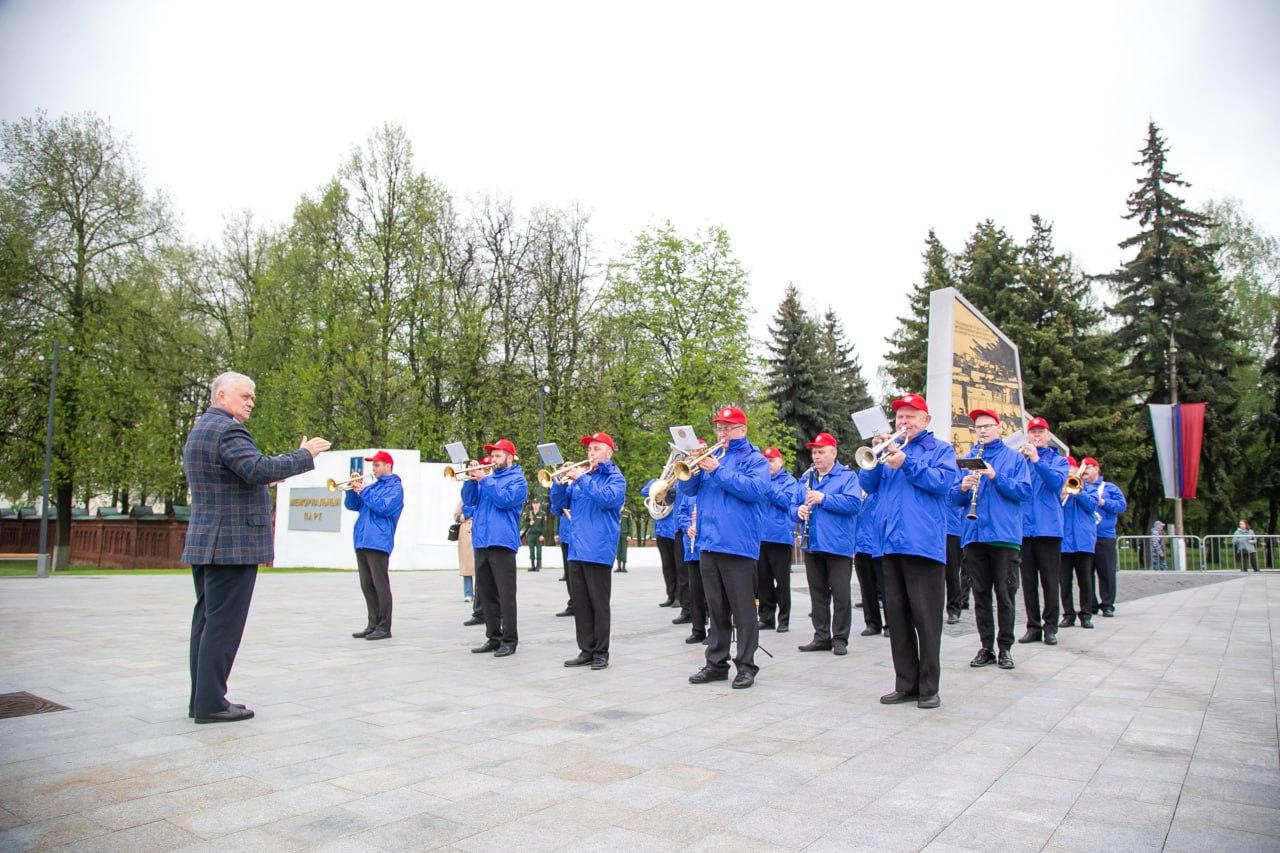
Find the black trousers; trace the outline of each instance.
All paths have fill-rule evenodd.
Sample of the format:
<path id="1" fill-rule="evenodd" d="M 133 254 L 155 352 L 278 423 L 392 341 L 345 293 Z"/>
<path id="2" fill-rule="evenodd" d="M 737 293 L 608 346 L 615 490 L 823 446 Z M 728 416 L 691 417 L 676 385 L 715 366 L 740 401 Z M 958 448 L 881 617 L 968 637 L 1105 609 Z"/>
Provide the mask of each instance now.
<path id="1" fill-rule="evenodd" d="M 767 625 L 789 626 L 791 603 L 790 577 L 791 571 L 791 546 L 787 543 L 761 542 L 760 556 L 757 565 L 757 576 L 760 620 Z"/>
<path id="2" fill-rule="evenodd" d="M 759 633 L 754 597 L 756 560 L 750 557 L 714 552 L 700 552 L 700 566 L 710 625 L 709 642 L 706 652 L 707 665 L 713 669 L 728 670 L 731 635 L 736 628 L 736 656 L 733 661 L 740 671 L 758 672 L 753 656 L 758 647 Z"/>
<path id="3" fill-rule="evenodd" d="M 837 640 L 847 643 L 851 624 L 851 593 L 852 557 L 821 552 L 806 552 L 805 563 L 811 603 L 811 620 L 814 630 L 814 639 L 822 642 Z"/>
<path id="4" fill-rule="evenodd" d="M 1117 570 L 1117 540 L 1111 537 L 1099 537 L 1096 542 L 1092 574 L 1094 580 L 1091 590 L 1091 612 L 1096 613 L 1101 609 L 1114 610 L 1116 594 Z"/>
<path id="5" fill-rule="evenodd" d="M 680 614 L 686 616 L 691 616 L 691 579 L 693 574 L 697 574 L 699 570 L 698 562 L 686 563 L 683 557 L 685 536 L 684 531 L 678 531 L 675 538 L 676 584 L 676 598 L 681 603 Z M 705 624 L 705 599 L 703 599 L 703 620 Z"/>
<path id="6" fill-rule="evenodd" d="M 890 632 L 890 643 L 895 672 L 895 690 L 927 696 L 938 694 L 940 679 L 940 652 L 945 592 L 945 564 L 916 555 L 886 554 L 882 559 L 884 583 L 885 616 Z"/>
<path id="7" fill-rule="evenodd" d="M 704 589 L 700 560 L 683 562 L 687 570 L 689 589 L 689 601 L 688 614 L 691 620 L 690 626 L 692 635 L 703 638 L 707 637 L 707 624 L 708 618 L 707 601 Z"/>
<path id="8" fill-rule="evenodd" d="M 574 602 L 574 616 L 577 642 L 580 650 L 593 656 L 608 658 L 611 621 L 611 565 L 572 560 L 568 564 L 568 581 L 571 597 Z"/>
<path id="9" fill-rule="evenodd" d="M 368 621 L 366 627 L 390 632 L 393 602 L 388 573 L 389 554 L 371 549 L 355 549 L 360 585 L 366 604 Z"/>
<path id="10" fill-rule="evenodd" d="M 1092 584 L 1094 554 L 1086 552 L 1069 552 L 1062 555 L 1061 576 L 1061 590 L 1062 616 L 1069 617 L 1091 614 L 1093 609 L 1094 595 Z M 1073 578 L 1079 589 L 1079 609 L 1075 607 L 1073 601 Z"/>
<path id="11" fill-rule="evenodd" d="M 569 563 L 568 552 L 568 543 L 561 542 L 559 546 L 562 556 L 562 565 L 564 568 L 564 573 L 567 587 L 568 567 Z M 572 590 L 568 588 L 569 597 L 566 606 L 566 610 L 572 615 L 574 611 L 573 602 Z"/>
<path id="12" fill-rule="evenodd" d="M 678 593 L 678 583 L 676 543 L 676 539 L 665 537 L 656 537 L 655 541 L 661 562 L 662 573 L 665 585 L 666 598 L 675 599 Z"/>
<path id="13" fill-rule="evenodd" d="M 970 585 L 968 577 L 963 571 L 963 557 L 960 536 L 948 534 L 947 539 L 946 591 L 946 609 L 948 614 L 958 616 L 962 610 L 968 608 L 970 597 Z"/>
<path id="14" fill-rule="evenodd" d="M 193 565 L 192 572 L 196 595 L 190 639 L 189 656 L 191 683 L 189 714 L 204 715 L 225 710 L 230 706 L 226 699 L 227 683 L 243 634 L 256 580 L 258 565 Z"/>
<path id="15" fill-rule="evenodd" d="M 1010 650 L 1014 641 L 1015 599 L 1019 581 L 1020 551 L 984 543 L 972 543 L 964 548 L 964 569 L 969 578 L 974 598 L 975 619 L 983 648 L 991 650 L 996 646 L 1002 651 Z M 996 612 L 993 619 L 992 600 L 993 591 L 996 604 Z"/>
<path id="16" fill-rule="evenodd" d="M 1250 552 L 1243 550 L 1236 550 L 1237 564 L 1241 572 L 1246 572 L 1251 566 L 1254 573 L 1259 571 L 1256 551 Z"/>
<path id="17" fill-rule="evenodd" d="M 865 553 L 854 554 L 853 562 L 860 589 L 862 611 L 866 627 L 881 631 L 885 623 L 881 614 L 881 602 L 883 598 L 883 576 L 882 559 Z"/>
<path id="18" fill-rule="evenodd" d="M 1051 634 L 1056 633 L 1060 612 L 1061 537 L 1036 536 L 1022 538 L 1021 578 L 1027 628 Z M 1041 590 L 1044 596 L 1043 609 L 1040 600 Z"/>
<path id="19" fill-rule="evenodd" d="M 475 548 L 475 570 L 476 590 L 485 620 L 487 638 L 500 641 L 504 645 L 518 645 L 516 591 L 516 552 L 502 547 Z"/>

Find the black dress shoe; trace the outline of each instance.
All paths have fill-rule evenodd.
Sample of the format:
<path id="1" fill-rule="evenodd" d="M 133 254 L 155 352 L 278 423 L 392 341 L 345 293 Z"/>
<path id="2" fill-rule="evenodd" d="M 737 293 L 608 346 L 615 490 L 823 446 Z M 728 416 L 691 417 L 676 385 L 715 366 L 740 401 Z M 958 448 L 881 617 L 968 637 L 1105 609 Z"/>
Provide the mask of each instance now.
<path id="1" fill-rule="evenodd" d="M 575 658 L 564 661 L 564 667 L 578 667 L 588 665 L 592 663 L 593 657 L 590 653 L 584 652 L 580 652 Z"/>
<path id="2" fill-rule="evenodd" d="M 558 617 L 570 617 L 574 615 L 574 610 L 570 607 L 566 607 L 563 611 L 557 612 L 555 615 Z"/>
<path id="3" fill-rule="evenodd" d="M 918 699 L 918 694 L 913 692 L 904 692 L 896 690 L 880 697 L 880 703 L 885 704 L 900 704 Z"/>
<path id="4" fill-rule="evenodd" d="M 601 656 L 595 656 L 591 662 L 591 670 L 601 670 L 609 666 L 608 658 Z"/>
<path id="5" fill-rule="evenodd" d="M 690 624 L 692 621 L 691 617 L 687 615 L 682 613 L 672 620 L 672 624 Z"/>
<path id="6" fill-rule="evenodd" d="M 841 656 L 847 655 L 847 643 L 839 640 L 834 640 L 832 644 L 832 650 L 834 655 Z"/>
<path id="7" fill-rule="evenodd" d="M 473 616 L 463 622 L 464 626 L 472 626 L 481 624 L 485 623 L 483 617 Z"/>
<path id="8" fill-rule="evenodd" d="M 1043 637 L 1042 631 L 1040 630 L 1028 628 L 1023 635 L 1017 642 L 1023 644 L 1042 641 Z"/>
<path id="9" fill-rule="evenodd" d="M 705 666 L 694 674 L 689 677 L 689 682 L 693 684 L 702 684 L 717 681 L 728 680 L 728 669 L 716 669 L 709 666 Z"/>
<path id="10" fill-rule="evenodd" d="M 918 709 L 937 709 L 940 705 L 940 698 L 938 694 L 933 694 L 935 695 L 924 697 L 920 697 L 917 702 Z"/>
<path id="11" fill-rule="evenodd" d="M 758 628 L 763 630 L 766 629 L 770 630 L 774 630 L 776 626 L 772 620 L 759 620 Z"/>
<path id="12" fill-rule="evenodd" d="M 233 705 L 227 709 L 209 714 L 197 714 L 194 718 L 195 723 L 200 724 L 231 722 L 235 722 L 254 718 L 254 711 L 241 705 Z"/>
<path id="13" fill-rule="evenodd" d="M 705 642 L 705 634 L 694 633 L 687 637 L 685 641 L 686 644 L 695 644 Z"/>
<path id="14" fill-rule="evenodd" d="M 1057 645 L 1058 641 L 1055 633 L 1046 632 L 1043 637 L 1043 641 L 1045 645 Z"/>
<path id="15" fill-rule="evenodd" d="M 235 708 L 244 709 L 246 706 L 242 704 L 236 703 L 229 703 L 231 708 Z M 188 715 L 189 718 L 194 718 L 195 716 L 193 711 L 189 710 Z"/>
<path id="16" fill-rule="evenodd" d="M 1110 618 L 1115 616 L 1114 609 L 1104 609 L 1101 615 L 1104 617 Z"/>
<path id="17" fill-rule="evenodd" d="M 776 633 L 785 633 L 789 632 L 789 627 L 787 623 L 779 623 L 776 629 Z"/>
<path id="18" fill-rule="evenodd" d="M 490 639 L 480 646 L 474 648 L 470 651 L 477 654 L 493 652 L 497 650 L 500 646 L 499 641 Z"/>
<path id="19" fill-rule="evenodd" d="M 882 630 L 882 635 L 887 638 L 890 636 L 890 631 L 887 625 Z"/>
<path id="20" fill-rule="evenodd" d="M 731 685 L 733 689 L 742 689 L 749 688 L 754 684 L 755 673 L 743 670 L 739 670 L 736 675 Z"/>
<path id="21" fill-rule="evenodd" d="M 798 646 L 798 650 L 805 652 L 828 651 L 832 651 L 832 643 L 829 641 L 822 641 L 814 640 L 808 643 Z"/>
<path id="22" fill-rule="evenodd" d="M 983 647 L 970 662 L 970 667 L 983 667 L 995 663 L 997 659 L 995 654 L 990 650 Z"/>
<path id="23" fill-rule="evenodd" d="M 365 639 L 371 641 L 387 639 L 392 637 L 390 632 L 379 629 L 372 632 L 365 637 Z"/>
<path id="24" fill-rule="evenodd" d="M 946 619 L 946 624 L 955 624 L 959 623 L 960 619 L 959 615 L 955 613 L 948 613 Z"/>
<path id="25" fill-rule="evenodd" d="M 853 602 L 852 607 L 855 608 L 861 608 L 862 606 L 862 602 L 860 601 L 855 601 L 857 602 Z"/>
<path id="26" fill-rule="evenodd" d="M 672 597 L 668 597 L 666 600 L 658 605 L 660 607 L 671 607 L 675 603 L 675 599 Z"/>
<path id="27" fill-rule="evenodd" d="M 1074 627 L 1075 623 L 1075 620 L 1073 616 L 1064 616 L 1059 623 L 1059 627 Z"/>
<path id="28" fill-rule="evenodd" d="M 352 633 L 352 638 L 363 638 L 367 636 L 375 630 L 373 627 L 368 627 L 361 631 Z"/>
<path id="29" fill-rule="evenodd" d="M 871 636 L 880 634 L 882 630 L 880 627 L 873 627 L 869 626 L 860 632 L 860 636 Z"/>
<path id="30" fill-rule="evenodd" d="M 1082 614 L 1080 618 L 1081 627 L 1085 629 L 1093 629 L 1094 627 L 1091 616 Z"/>
<path id="31" fill-rule="evenodd" d="M 1010 651 L 1006 650 L 1000 650 L 998 657 L 998 667 L 1007 670 L 1014 669 L 1015 665 L 1012 657 Z"/>
<path id="32" fill-rule="evenodd" d="M 498 648 L 494 653 L 494 657 L 504 657 L 513 655 L 516 651 L 516 645 L 502 644 Z"/>

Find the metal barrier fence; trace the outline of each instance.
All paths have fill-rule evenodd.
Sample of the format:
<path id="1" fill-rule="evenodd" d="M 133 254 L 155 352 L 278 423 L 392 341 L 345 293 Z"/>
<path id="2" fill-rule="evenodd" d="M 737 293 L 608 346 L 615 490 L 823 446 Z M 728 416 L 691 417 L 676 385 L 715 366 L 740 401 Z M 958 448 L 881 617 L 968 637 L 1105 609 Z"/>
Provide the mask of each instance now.
<path id="1" fill-rule="evenodd" d="M 1118 570 L 1227 571 L 1280 569 L 1280 535 L 1255 535 L 1255 553 L 1236 551 L 1232 535 L 1186 536 L 1117 536 Z"/>

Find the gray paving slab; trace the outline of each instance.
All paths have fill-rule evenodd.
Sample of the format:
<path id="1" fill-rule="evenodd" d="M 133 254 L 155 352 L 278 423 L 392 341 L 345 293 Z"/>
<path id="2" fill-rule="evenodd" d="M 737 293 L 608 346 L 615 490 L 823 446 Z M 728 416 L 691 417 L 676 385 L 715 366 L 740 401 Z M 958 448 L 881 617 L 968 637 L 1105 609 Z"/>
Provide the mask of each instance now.
<path id="1" fill-rule="evenodd" d="M 481 632 L 460 625 L 468 613 L 453 573 L 395 573 L 396 637 L 376 645 L 348 637 L 364 613 L 354 575 L 263 575 L 232 681 L 232 697 L 257 709 L 254 721 L 229 726 L 195 726 L 185 717 L 190 581 L 180 576 L 0 580 L 0 632 L 29 640 L 0 647 L 0 692 L 27 690 L 70 706 L 68 711 L 0 721 L 0 849 L 493 850 L 1097 850 L 1101 845 L 1139 850 L 1273 850 L 1280 844 L 1280 757 L 1277 706 L 1280 640 L 1280 576 L 1122 575 L 1119 614 L 1091 631 L 1063 629 L 1060 646 L 1019 645 L 1014 672 L 967 667 L 975 646 L 971 613 L 944 635 L 941 710 L 878 705 L 893 679 L 887 641 L 854 636 L 847 658 L 795 651 L 808 638 L 803 575 L 793 575 L 796 615 L 790 635 L 764 631 L 760 678 L 751 691 L 686 684 L 702 657 L 660 607 L 661 577 L 640 555 L 614 583 L 613 665 L 600 673 L 565 669 L 560 662 L 574 653 L 572 623 L 554 617 L 566 594 L 556 572 L 520 576 L 520 652 L 505 660 L 469 654 Z"/>

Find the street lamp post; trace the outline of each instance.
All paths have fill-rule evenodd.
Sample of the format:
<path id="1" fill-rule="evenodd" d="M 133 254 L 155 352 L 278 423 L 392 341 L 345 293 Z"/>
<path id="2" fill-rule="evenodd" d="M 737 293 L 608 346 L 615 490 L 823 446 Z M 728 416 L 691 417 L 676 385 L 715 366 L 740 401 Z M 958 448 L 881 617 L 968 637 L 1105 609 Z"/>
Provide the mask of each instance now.
<path id="1" fill-rule="evenodd" d="M 545 428 L 544 407 L 545 396 L 550 392 L 549 386 L 545 384 L 539 386 L 539 427 L 538 440 L 539 444 L 545 443 L 544 432 Z"/>
<path id="2" fill-rule="evenodd" d="M 47 533 L 51 483 L 52 446 L 58 362 L 60 343 L 55 340 L 53 344 L 51 362 L 51 374 L 47 415 L 45 453 L 42 486 L 42 503 L 40 519 L 37 564 L 37 577 L 47 577 L 49 573 L 49 556 L 47 551 L 48 537 Z"/>

